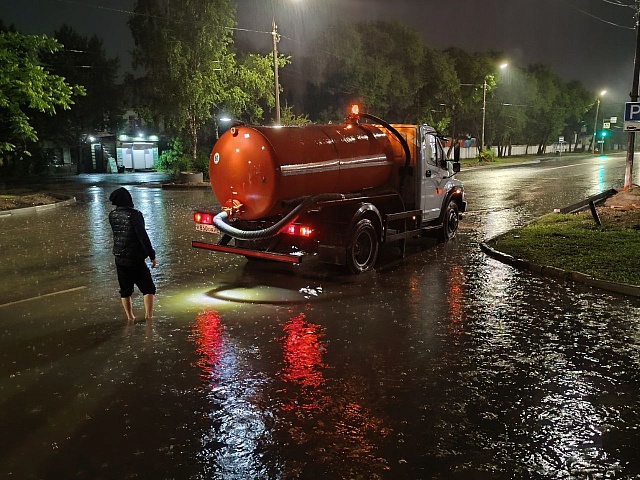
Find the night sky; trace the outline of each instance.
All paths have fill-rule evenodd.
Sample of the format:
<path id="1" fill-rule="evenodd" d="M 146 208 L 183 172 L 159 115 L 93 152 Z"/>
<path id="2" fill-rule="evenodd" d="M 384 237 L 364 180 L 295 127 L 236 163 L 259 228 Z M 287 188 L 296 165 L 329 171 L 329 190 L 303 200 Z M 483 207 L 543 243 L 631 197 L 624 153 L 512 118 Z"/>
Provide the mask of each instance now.
<path id="1" fill-rule="evenodd" d="M 243 41 L 251 43 L 261 53 L 269 52 L 271 23 L 274 15 L 282 38 L 279 47 L 281 53 L 293 56 L 293 69 L 297 57 L 312 48 L 315 34 L 338 20 L 396 20 L 420 32 L 428 45 L 438 48 L 457 46 L 469 51 L 495 50 L 504 52 L 509 62 L 522 67 L 534 63 L 548 64 L 566 80 L 579 80 L 594 93 L 606 88 L 608 93 L 602 104 L 628 102 L 632 80 L 635 45 L 634 9 L 619 4 L 632 4 L 632 0 L 236 0 L 238 28 L 250 30 L 238 34 Z M 120 57 L 122 71 L 131 71 L 129 50 L 133 49 L 133 40 L 126 24 L 135 0 L 0 0 L 0 18 L 7 24 L 13 24 L 20 32 L 51 34 L 65 22 L 86 37 L 95 34 L 103 39 L 108 55 Z"/>

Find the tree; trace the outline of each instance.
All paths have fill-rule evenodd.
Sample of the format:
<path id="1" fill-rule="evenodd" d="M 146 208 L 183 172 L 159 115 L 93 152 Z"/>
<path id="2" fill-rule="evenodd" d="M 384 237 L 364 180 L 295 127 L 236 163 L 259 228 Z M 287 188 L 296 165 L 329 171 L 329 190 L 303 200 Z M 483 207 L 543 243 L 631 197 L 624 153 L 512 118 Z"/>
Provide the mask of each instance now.
<path id="1" fill-rule="evenodd" d="M 83 85 L 87 94 L 76 101 L 74 108 L 58 115 L 55 122 L 45 121 L 45 127 L 49 138 L 56 138 L 69 143 L 76 143 L 82 134 L 104 131 L 115 132 L 122 126 L 124 113 L 122 92 L 116 83 L 119 66 L 118 57 L 108 58 L 102 42 L 96 35 L 90 38 L 81 36 L 71 27 L 64 25 L 54 33 L 56 40 L 64 46 L 59 51 L 44 56 L 43 60 L 49 67 L 52 72 L 75 84 Z"/>
<path id="2" fill-rule="evenodd" d="M 420 123 L 427 122 L 441 132 L 448 131 L 453 137 L 457 136 L 455 121 L 455 112 L 460 103 L 461 85 L 451 57 L 445 52 L 425 46 L 421 72 L 423 83 L 418 96 L 415 122 Z"/>
<path id="3" fill-rule="evenodd" d="M 367 110 L 391 121 L 403 122 L 414 121 L 421 115 L 418 92 L 425 87 L 424 68 L 426 52 L 424 44 L 416 32 L 397 23 L 378 22 L 365 24 L 338 24 L 318 39 L 320 54 L 306 65 L 308 77 L 320 79 L 312 89 L 317 90 L 320 96 L 328 102 L 311 113 L 316 116 L 327 116 L 320 111 L 345 112 L 347 104 L 356 101 L 362 104 Z M 345 50 L 344 45 L 350 46 Z"/>
<path id="4" fill-rule="evenodd" d="M 259 100 L 273 101 L 273 94 L 264 89 L 268 82 L 273 86 L 273 74 L 269 77 L 269 69 L 265 71 L 265 59 L 258 56 L 246 56 L 239 65 L 232 47 L 235 9 L 230 0 L 136 0 L 134 15 L 129 23 L 136 47 L 133 53 L 134 65 L 143 67 L 146 72 L 143 95 L 145 100 L 142 110 L 157 124 L 163 122 L 172 133 L 182 136 L 187 150 L 195 161 L 197 157 L 199 132 L 218 110 L 231 109 L 231 113 L 244 112 L 253 120 L 262 116 Z"/>
<path id="5" fill-rule="evenodd" d="M 562 132 L 565 138 L 569 140 L 569 151 L 574 150 L 578 139 L 578 135 L 582 128 L 585 114 L 589 111 L 590 104 L 592 103 L 593 96 L 579 81 L 572 81 L 565 84 L 563 90 L 564 102 L 567 106 L 565 117 L 565 125 Z"/>
<path id="6" fill-rule="evenodd" d="M 456 110 L 452 113 L 453 131 L 454 136 L 458 132 L 477 139 L 476 144 L 479 150 L 482 127 L 484 82 L 487 81 L 487 94 L 489 99 L 496 84 L 495 71 L 498 60 L 502 55 L 495 51 L 483 52 L 471 54 L 459 48 L 450 48 L 445 51 L 451 59 L 460 85 L 459 93 L 450 100 Z"/>
<path id="7" fill-rule="evenodd" d="M 527 111 L 527 123 L 525 128 L 529 137 L 529 144 L 538 144 L 538 154 L 543 153 L 551 138 L 558 136 L 564 132 L 567 124 L 578 122 L 589 107 L 591 96 L 579 82 L 565 82 L 546 65 L 531 65 L 526 69 L 530 84 L 530 90 L 534 93 L 534 97 Z"/>
<path id="8" fill-rule="evenodd" d="M 491 75 L 491 81 L 492 87 L 487 96 L 486 123 L 486 135 L 487 145 L 497 145 L 498 156 L 510 155 L 510 150 L 513 143 L 520 143 L 523 139 L 523 133 L 527 120 L 527 110 L 534 100 L 528 77 L 517 67 L 512 65 Z"/>
<path id="9" fill-rule="evenodd" d="M 69 109 L 74 102 L 73 97 L 84 95 L 84 89 L 78 85 L 69 85 L 63 77 L 51 73 L 45 69 L 40 59 L 42 52 L 54 53 L 62 47 L 56 40 L 43 35 L 24 35 L 13 32 L 2 32 L 0 36 L 0 153 L 12 152 L 28 154 L 28 143 L 38 141 L 38 135 L 31 123 L 30 114 L 37 111 L 53 115 L 57 113 L 57 109 Z"/>

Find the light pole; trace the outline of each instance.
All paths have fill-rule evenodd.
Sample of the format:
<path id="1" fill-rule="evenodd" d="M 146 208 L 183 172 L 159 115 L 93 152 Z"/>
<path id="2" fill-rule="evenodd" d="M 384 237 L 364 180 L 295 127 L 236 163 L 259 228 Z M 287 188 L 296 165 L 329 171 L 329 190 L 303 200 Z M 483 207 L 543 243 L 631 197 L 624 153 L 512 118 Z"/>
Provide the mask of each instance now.
<path id="1" fill-rule="evenodd" d="M 481 145 L 481 152 L 484 148 L 485 142 L 485 135 L 486 113 L 486 103 L 487 83 L 487 79 L 488 75 L 485 75 L 483 83 L 483 106 L 482 110 L 483 114 L 482 119 Z M 498 68 L 503 69 L 507 67 L 509 63 L 502 63 Z"/>
<path id="2" fill-rule="evenodd" d="M 600 102 L 600 97 L 606 94 L 606 90 L 602 90 L 599 95 L 596 99 L 596 109 L 594 127 L 592 146 L 592 154 L 595 154 L 595 147 L 597 139 L 597 131 L 598 117 Z"/>
<path id="3" fill-rule="evenodd" d="M 279 36 L 277 32 L 277 27 L 274 16 L 272 24 L 273 52 L 274 74 L 275 101 L 276 117 L 276 124 L 280 125 L 281 120 L 280 109 L 280 88 L 279 83 L 278 60 L 278 55 L 277 44 L 279 40 Z"/>

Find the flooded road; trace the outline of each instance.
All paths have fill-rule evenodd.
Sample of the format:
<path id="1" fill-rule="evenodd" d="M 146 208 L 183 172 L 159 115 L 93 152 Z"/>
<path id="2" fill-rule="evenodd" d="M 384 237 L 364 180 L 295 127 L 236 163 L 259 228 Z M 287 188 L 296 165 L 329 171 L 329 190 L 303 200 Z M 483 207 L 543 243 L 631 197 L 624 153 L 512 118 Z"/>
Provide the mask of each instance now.
<path id="1" fill-rule="evenodd" d="M 78 201 L 69 207 L 0 218 L 0 447 L 0 478 L 348 479 L 515 478 L 640 478 L 640 301 L 515 270 L 484 255 L 478 246 L 483 240 L 621 183 L 624 173 L 624 156 L 562 159 L 515 167 L 477 169 L 461 172 L 470 205 L 456 240 L 445 244 L 413 243 L 402 261 L 394 248 L 385 249 L 375 272 L 351 277 L 330 266 L 307 263 L 299 268 L 267 265 L 191 249 L 190 241 L 207 237 L 195 231 L 190 212 L 214 202 L 209 190 L 166 190 L 148 186 L 163 179 L 157 174 L 82 176 L 46 186 L 48 190 L 74 194 Z M 143 212 L 159 263 L 153 274 L 159 290 L 154 321 L 126 324 L 118 296 L 107 213 L 112 209 L 108 196 L 120 183 L 128 184 L 136 207 Z M 142 298 L 136 291 L 133 310 L 142 315 Z"/>

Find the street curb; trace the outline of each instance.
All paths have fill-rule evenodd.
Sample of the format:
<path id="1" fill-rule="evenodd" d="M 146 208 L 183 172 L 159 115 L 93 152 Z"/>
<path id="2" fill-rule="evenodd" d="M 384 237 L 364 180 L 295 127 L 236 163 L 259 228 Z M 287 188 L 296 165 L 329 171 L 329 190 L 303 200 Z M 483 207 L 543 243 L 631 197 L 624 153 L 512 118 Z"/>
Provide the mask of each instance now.
<path id="1" fill-rule="evenodd" d="M 0 218 L 9 217 L 15 215 L 19 215 L 37 212 L 56 208 L 70 205 L 76 202 L 76 197 L 72 197 L 65 200 L 62 200 L 51 204 L 39 205 L 30 207 L 26 207 L 15 209 L 0 211 Z"/>
<path id="2" fill-rule="evenodd" d="M 506 264 L 522 270 L 528 270 L 538 274 L 559 280 L 571 281 L 604 290 L 635 297 L 640 297 L 640 286 L 618 283 L 597 279 L 589 275 L 580 272 L 568 271 L 552 266 L 541 266 L 525 260 L 517 258 L 494 249 L 484 242 L 480 244 L 481 249 L 489 256 Z"/>
<path id="3" fill-rule="evenodd" d="M 206 182 L 200 183 L 172 183 L 162 184 L 159 186 L 163 189 L 173 189 L 177 190 L 184 189 L 211 189 L 210 183 Z"/>

